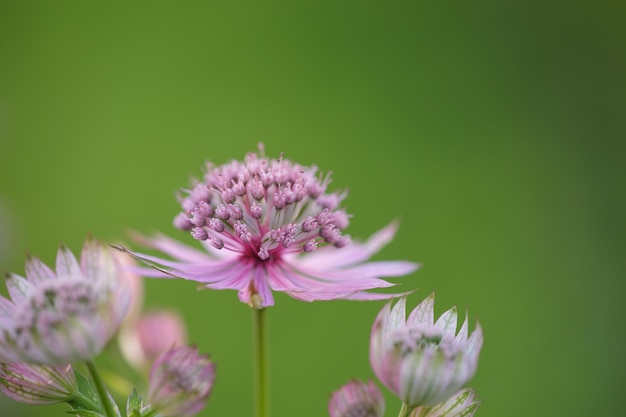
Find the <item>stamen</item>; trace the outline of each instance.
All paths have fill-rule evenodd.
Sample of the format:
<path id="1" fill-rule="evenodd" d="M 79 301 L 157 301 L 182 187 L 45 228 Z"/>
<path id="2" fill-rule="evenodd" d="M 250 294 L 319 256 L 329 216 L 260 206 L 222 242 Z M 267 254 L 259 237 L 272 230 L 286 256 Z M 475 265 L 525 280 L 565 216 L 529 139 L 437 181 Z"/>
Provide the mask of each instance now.
<path id="1" fill-rule="evenodd" d="M 305 220 L 302 225 L 302 230 L 306 232 L 310 232 L 318 228 L 319 226 L 317 220 L 311 216 L 308 216 Z"/>
<path id="2" fill-rule="evenodd" d="M 182 230 L 188 230 L 188 231 L 192 229 L 193 225 L 185 213 L 179 213 L 175 218 L 173 222 L 174 226 L 179 229 Z"/>
<path id="3" fill-rule="evenodd" d="M 193 238 L 204 241 L 205 240 L 207 240 L 208 236 L 208 234 L 203 228 L 199 227 L 194 227 L 191 232 Z"/>
<path id="4" fill-rule="evenodd" d="M 243 218 L 243 214 L 241 209 L 238 205 L 234 204 L 229 204 L 228 209 L 231 218 L 235 220 L 240 220 Z"/>
<path id="5" fill-rule="evenodd" d="M 317 248 L 317 242 L 313 239 L 312 239 L 308 241 L 303 247 L 304 252 L 312 252 L 316 250 Z"/>
<path id="6" fill-rule="evenodd" d="M 225 203 L 229 204 L 235 202 L 236 198 L 236 194 L 231 188 L 227 188 L 222 191 L 221 197 L 222 195 L 222 201 Z"/>
<path id="7" fill-rule="evenodd" d="M 252 217 L 256 219 L 260 219 L 261 218 L 263 213 L 263 209 L 261 205 L 257 202 L 253 202 L 250 208 L 251 213 Z"/>
<path id="8" fill-rule="evenodd" d="M 238 235 L 242 242 L 246 243 L 250 243 L 251 241 L 252 234 L 249 232 L 246 224 L 241 222 L 239 222 L 234 224 L 234 227 L 235 231 Z"/>
<path id="9" fill-rule="evenodd" d="M 223 220 L 228 220 L 230 216 L 230 212 L 224 204 L 220 204 L 216 209 L 215 212 L 216 216 Z"/>
<path id="10" fill-rule="evenodd" d="M 267 260 L 269 257 L 269 253 L 268 249 L 264 246 L 261 246 L 257 255 L 262 260 Z"/>
<path id="11" fill-rule="evenodd" d="M 224 246 L 224 244 L 223 240 L 217 237 L 209 237 L 208 241 L 209 241 L 212 246 L 219 250 L 220 248 L 221 250 Z"/>

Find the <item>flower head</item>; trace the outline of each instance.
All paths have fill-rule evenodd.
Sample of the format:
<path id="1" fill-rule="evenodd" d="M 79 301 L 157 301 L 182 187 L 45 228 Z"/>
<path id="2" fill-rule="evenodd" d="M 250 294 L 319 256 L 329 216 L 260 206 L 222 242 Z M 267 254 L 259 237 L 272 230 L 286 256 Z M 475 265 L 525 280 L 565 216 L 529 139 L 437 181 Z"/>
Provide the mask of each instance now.
<path id="1" fill-rule="evenodd" d="M 77 383 L 71 365 L 57 366 L 44 366 L 19 363 L 0 363 L 0 391 L 8 397 L 18 402 L 35 405 L 43 405 L 71 401 L 78 391 Z"/>
<path id="2" fill-rule="evenodd" d="M 376 385 L 371 380 L 367 383 L 357 380 L 353 380 L 333 393 L 329 401 L 328 408 L 330 417 L 382 417 L 385 409 L 384 397 Z"/>
<path id="3" fill-rule="evenodd" d="M 195 415 L 205 406 L 212 389 L 215 376 L 215 365 L 208 356 L 198 354 L 196 347 L 184 346 L 169 351 L 162 355 L 153 365 L 150 376 L 148 399 L 153 409 L 165 417 L 189 417 Z"/>
<path id="4" fill-rule="evenodd" d="M 173 257 L 174 261 L 138 254 L 134 256 L 152 264 L 154 271 L 144 271 L 145 276 L 162 277 L 180 277 L 202 283 L 208 289 L 238 289 L 240 300 L 256 308 L 263 308 L 274 304 L 272 291 L 281 291 L 297 299 L 306 301 L 340 299 L 355 299 L 366 300 L 390 298 L 399 294 L 375 294 L 364 292 L 371 289 L 388 287 L 393 284 L 379 278 L 408 274 L 417 268 L 416 264 L 402 261 L 386 262 L 365 262 L 393 238 L 397 226 L 393 224 L 380 231 L 365 243 L 352 243 L 350 237 L 344 234 L 344 229 L 348 226 L 350 217 L 339 205 L 347 194 L 343 192 L 327 193 L 330 176 L 319 174 L 316 167 L 303 166 L 283 158 L 271 159 L 264 156 L 261 148 L 261 154 L 249 153 L 243 162 L 235 161 L 219 166 L 207 164 L 207 171 L 202 181 L 195 181 L 180 199 L 182 211 L 174 220 L 175 227 L 188 232 L 203 245 L 206 252 L 199 251 L 163 236 L 141 239 L 142 243 Z"/>
<path id="5" fill-rule="evenodd" d="M 370 342 L 370 361 L 373 369 L 379 380 L 409 406 L 431 406 L 445 401 L 468 382 L 475 373 L 483 338 L 481 327 L 477 324 L 476 328 L 468 338 L 468 323 L 467 316 L 457 335 L 457 315 L 455 306 L 448 310 L 435 322 L 434 317 L 434 293 L 417 306 L 411 313 L 407 319 L 405 313 L 406 297 L 401 298 L 391 310 L 391 301 L 381 311 L 374 322 Z"/>
<path id="6" fill-rule="evenodd" d="M 98 354 L 113 335 L 127 310 L 129 298 L 125 276 L 118 269 L 111 250 L 91 238 L 85 242 L 79 263 L 71 252 L 64 245 L 58 251 L 56 261 L 56 273 L 37 258 L 29 258 L 26 264 L 26 278 L 13 274 L 7 274 L 6 283 L 11 299 L 0 297 L 0 361 L 60 365 L 89 359 Z"/>
<path id="7" fill-rule="evenodd" d="M 138 368 L 151 364 L 163 354 L 174 347 L 183 346 L 186 342 L 187 338 L 185 325 L 183 320 L 177 312 L 168 310 L 154 310 L 145 313 L 138 318 L 135 322 L 123 328 L 120 334 L 119 342 L 122 353 L 129 363 Z"/>
<path id="8" fill-rule="evenodd" d="M 480 402 L 474 400 L 474 395 L 472 389 L 465 389 L 458 392 L 444 402 L 430 407 L 422 406 L 415 408 L 411 413 L 409 417 L 472 417 L 479 406 Z"/>

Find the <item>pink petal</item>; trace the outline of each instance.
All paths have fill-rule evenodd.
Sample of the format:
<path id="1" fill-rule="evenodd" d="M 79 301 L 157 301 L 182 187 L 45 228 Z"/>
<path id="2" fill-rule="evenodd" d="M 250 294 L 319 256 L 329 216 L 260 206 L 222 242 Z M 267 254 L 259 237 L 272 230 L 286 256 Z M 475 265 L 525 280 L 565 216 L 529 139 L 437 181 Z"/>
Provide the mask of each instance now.
<path id="1" fill-rule="evenodd" d="M 192 247 L 187 245 L 161 234 L 151 238 L 135 233 L 133 235 L 133 239 L 147 247 L 153 248 L 161 251 L 173 257 L 185 262 L 203 262 L 212 258 L 205 253 Z"/>
<path id="2" fill-rule="evenodd" d="M 56 276 L 55 272 L 46 265 L 40 260 L 38 258 L 30 257 L 27 261 L 25 265 L 25 270 L 27 279 L 32 283 L 36 285 L 46 280 L 55 278 Z"/>
<path id="3" fill-rule="evenodd" d="M 445 333 L 450 333 L 453 337 L 456 333 L 457 323 L 457 316 L 456 307 L 454 306 L 441 315 L 437 321 L 435 322 L 435 326 L 441 329 Z"/>
<path id="4" fill-rule="evenodd" d="M 433 291 L 426 299 L 425 299 L 412 311 L 407 320 L 407 325 L 414 326 L 418 324 L 434 325 L 434 299 L 435 295 Z"/>
<path id="5" fill-rule="evenodd" d="M 56 272 L 58 276 L 63 277 L 81 277 L 82 273 L 79 265 L 76 259 L 69 249 L 65 246 L 61 246 L 57 252 L 56 265 Z"/>
<path id="6" fill-rule="evenodd" d="M 5 280 L 7 289 L 11 298 L 15 304 L 18 304 L 25 300 L 28 295 L 34 290 L 34 286 L 29 281 L 22 277 L 13 273 L 9 273 Z"/>
<path id="7" fill-rule="evenodd" d="M 337 268 L 365 261 L 381 249 L 392 240 L 397 230 L 398 226 L 396 222 L 393 222 L 388 225 L 371 236 L 364 244 L 355 242 L 344 248 L 339 249 L 329 246 L 319 249 L 315 252 L 302 256 L 301 263 L 307 266 L 313 266 L 323 264 L 331 268 Z"/>

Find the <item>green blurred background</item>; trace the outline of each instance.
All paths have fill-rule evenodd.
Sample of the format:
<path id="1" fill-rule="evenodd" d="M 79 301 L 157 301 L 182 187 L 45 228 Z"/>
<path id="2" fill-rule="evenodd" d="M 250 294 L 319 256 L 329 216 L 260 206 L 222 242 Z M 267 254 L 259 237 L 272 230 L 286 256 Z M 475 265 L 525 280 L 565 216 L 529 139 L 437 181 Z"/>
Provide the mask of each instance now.
<path id="1" fill-rule="evenodd" d="M 174 193 L 200 172 L 205 159 L 220 163 L 241 158 L 262 140 L 270 156 L 280 155 L 333 172 L 333 189 L 350 189 L 345 205 L 354 216 L 348 233 L 361 240 L 396 217 L 402 222 L 397 238 L 376 258 L 420 261 L 424 268 L 400 281 L 403 289 L 420 288 L 408 301 L 412 306 L 436 290 L 438 315 L 454 303 L 484 326 L 485 342 L 477 375 L 470 384 L 483 402 L 476 416 L 523 416 L 622 415 L 624 372 L 624 285 L 626 70 L 624 3 L 617 1 L 479 1 L 155 2 L 28 2 L 0 1 L 0 270 L 22 273 L 26 251 L 52 263 L 60 241 L 78 252 L 87 233 L 110 242 L 127 239 L 127 231 L 160 232 L 194 243 L 170 224 L 178 209 Z M 368 364 L 369 329 L 383 302 L 300 303 L 280 294 L 270 312 L 272 405 L 273 416 L 325 416 L 329 394 L 351 378 L 375 378 Z M 191 340 L 218 362 L 218 380 L 204 416 L 252 416 L 251 311 L 231 292 L 197 292 L 191 282 L 148 281 L 146 307 L 177 307 L 187 321 Z M 1 398 L 2 417 L 64 415 L 65 406 L 28 408 Z M 386 390 L 388 416 L 395 416 L 400 406 Z"/>

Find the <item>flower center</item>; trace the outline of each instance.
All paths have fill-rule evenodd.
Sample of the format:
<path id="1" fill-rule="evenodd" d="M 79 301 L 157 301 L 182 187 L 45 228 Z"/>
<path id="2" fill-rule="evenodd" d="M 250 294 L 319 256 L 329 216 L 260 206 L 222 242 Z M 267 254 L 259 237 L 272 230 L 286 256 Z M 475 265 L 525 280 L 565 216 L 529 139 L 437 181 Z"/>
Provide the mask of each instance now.
<path id="1" fill-rule="evenodd" d="M 426 351 L 433 352 L 439 352 L 446 356 L 452 356 L 458 351 L 454 343 L 454 339 L 443 333 L 438 328 L 434 327 L 415 327 L 409 328 L 405 327 L 397 330 L 391 334 L 394 349 L 403 357 L 416 352 L 422 352 Z"/>
<path id="2" fill-rule="evenodd" d="M 33 335 L 43 336 L 50 333 L 63 326 L 70 326 L 73 318 L 90 317 L 97 313 L 100 304 L 98 294 L 94 286 L 82 280 L 58 278 L 44 283 L 38 288 L 19 306 L 16 316 L 16 324 L 14 329 L 17 345 L 24 349 L 28 349 Z"/>
<path id="3" fill-rule="evenodd" d="M 317 167 L 304 167 L 284 159 L 272 160 L 256 154 L 248 154 L 244 162 L 235 161 L 218 167 L 210 165 L 203 182 L 196 182 L 191 189 L 185 191 L 187 195 L 180 198 L 183 210 L 173 222 L 177 228 L 190 231 L 194 238 L 205 241 L 218 250 L 225 249 L 240 253 L 247 258 L 251 258 L 253 253 L 257 261 L 265 261 L 271 257 L 290 252 L 312 252 L 321 244 L 331 244 L 337 247 L 343 247 L 350 243 L 349 237 L 342 235 L 342 230 L 348 225 L 350 216 L 343 210 L 337 208 L 346 193 L 324 194 L 330 178 L 317 175 Z"/>

